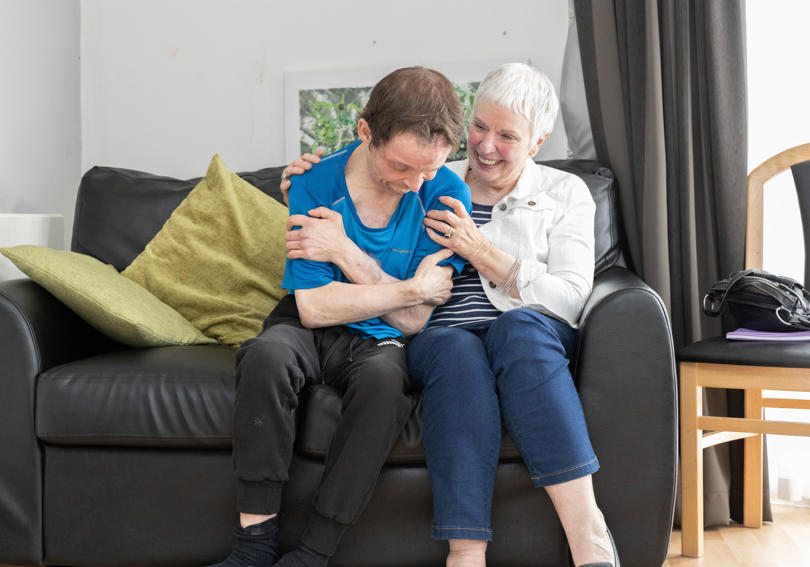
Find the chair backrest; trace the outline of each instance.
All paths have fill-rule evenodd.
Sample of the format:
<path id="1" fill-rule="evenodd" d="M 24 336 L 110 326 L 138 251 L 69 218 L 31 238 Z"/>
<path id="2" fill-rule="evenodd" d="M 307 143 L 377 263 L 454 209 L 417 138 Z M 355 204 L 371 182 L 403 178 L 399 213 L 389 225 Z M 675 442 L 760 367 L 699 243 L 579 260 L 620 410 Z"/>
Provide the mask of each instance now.
<path id="1" fill-rule="evenodd" d="M 792 165 L 791 168 L 798 197 L 801 218 L 803 230 L 805 255 L 804 283 L 810 282 L 810 158 L 808 160 Z"/>
<path id="2" fill-rule="evenodd" d="M 781 152 L 768 159 L 753 170 L 748 176 L 747 193 L 745 268 L 762 268 L 763 256 L 763 217 L 764 185 L 768 180 L 792 167 L 798 196 L 803 227 L 806 258 L 810 259 L 807 247 L 810 246 L 810 163 L 804 163 L 810 161 L 810 143 L 806 143 Z M 810 282 L 810 261 L 805 261 L 805 283 Z"/>

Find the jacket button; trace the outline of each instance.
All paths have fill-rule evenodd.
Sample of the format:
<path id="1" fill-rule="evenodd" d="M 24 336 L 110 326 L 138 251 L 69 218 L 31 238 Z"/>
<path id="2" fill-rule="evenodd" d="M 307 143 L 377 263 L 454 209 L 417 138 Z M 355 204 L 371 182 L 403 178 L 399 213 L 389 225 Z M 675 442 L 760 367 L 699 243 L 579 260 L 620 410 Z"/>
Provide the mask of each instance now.
<path id="1" fill-rule="evenodd" d="M 499 207 L 500 210 L 502 211 L 506 210 L 507 207 L 505 203 L 502 203 Z"/>
<path id="2" fill-rule="evenodd" d="M 496 284 L 494 282 L 490 281 L 489 284 L 490 287 L 494 289 L 495 287 L 496 289 Z"/>
<path id="3" fill-rule="evenodd" d="M 529 201 L 528 204 L 530 206 L 535 206 L 536 204 L 537 203 L 533 201 Z"/>

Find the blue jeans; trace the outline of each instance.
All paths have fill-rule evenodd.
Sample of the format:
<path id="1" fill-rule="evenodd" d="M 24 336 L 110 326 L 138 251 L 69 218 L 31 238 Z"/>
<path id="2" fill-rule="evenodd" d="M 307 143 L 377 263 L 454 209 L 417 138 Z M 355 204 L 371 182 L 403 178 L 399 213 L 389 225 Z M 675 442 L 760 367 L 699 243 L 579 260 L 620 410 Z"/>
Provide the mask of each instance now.
<path id="1" fill-rule="evenodd" d="M 500 452 L 502 421 L 511 436 L 527 467 L 534 486 L 539 487 L 557 484 L 592 474 L 600 468 L 588 436 L 581 404 L 568 367 L 576 342 L 576 331 L 560 321 L 531 310 L 521 308 L 505 312 L 496 319 L 473 328 L 431 327 L 417 335 L 408 345 L 408 362 L 412 383 L 422 390 L 424 445 L 434 499 L 434 522 L 431 536 L 438 540 L 459 539 L 491 540 L 492 532 L 490 521 L 494 478 Z"/>

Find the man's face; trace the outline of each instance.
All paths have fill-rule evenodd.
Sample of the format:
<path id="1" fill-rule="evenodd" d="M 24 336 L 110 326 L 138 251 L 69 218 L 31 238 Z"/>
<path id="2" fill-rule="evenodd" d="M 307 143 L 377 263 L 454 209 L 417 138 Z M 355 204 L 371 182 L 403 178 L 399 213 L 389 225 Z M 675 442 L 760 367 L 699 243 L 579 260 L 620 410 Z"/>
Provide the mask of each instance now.
<path id="1" fill-rule="evenodd" d="M 401 196 L 410 191 L 418 191 L 424 181 L 433 179 L 446 160 L 453 148 L 444 142 L 426 143 L 410 132 L 405 132 L 396 135 L 383 146 L 369 146 L 368 166 L 370 175 L 388 191 Z"/>

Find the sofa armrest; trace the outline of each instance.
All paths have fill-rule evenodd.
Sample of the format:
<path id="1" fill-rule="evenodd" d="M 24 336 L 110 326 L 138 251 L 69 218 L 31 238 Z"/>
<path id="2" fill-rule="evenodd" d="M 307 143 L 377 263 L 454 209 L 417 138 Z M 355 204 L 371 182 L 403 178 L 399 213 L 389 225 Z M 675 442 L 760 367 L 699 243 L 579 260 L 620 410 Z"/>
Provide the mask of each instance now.
<path id="1" fill-rule="evenodd" d="M 661 564 L 665 560 L 672 523 L 677 476 L 678 432 L 676 371 L 670 320 L 661 298 L 634 274 L 623 268 L 613 267 L 599 274 L 581 320 L 575 375 L 592 442 L 602 468 L 593 477 L 598 500 L 621 549 L 621 540 L 634 542 L 625 549 L 639 556 L 621 557 L 629 564 Z"/>
<path id="2" fill-rule="evenodd" d="M 109 350 L 114 343 L 100 335 L 39 285 L 28 279 L 0 282 L 0 386 L 0 415 L 3 421 L 0 430 L 0 543 L 0 564 L 43 564 L 42 533 L 42 459 L 36 436 L 34 415 L 36 378 L 42 371 L 65 362 L 85 357 L 94 352 Z"/>
<path id="3" fill-rule="evenodd" d="M 32 358 L 38 373 L 61 364 L 108 352 L 130 348 L 107 337 L 93 328 L 38 284 L 29 279 L 18 279 L 0 282 L 0 328 L 4 343 L 1 348 L 10 349 L 9 339 L 16 336 L 20 339 L 17 348 L 27 351 Z"/>

